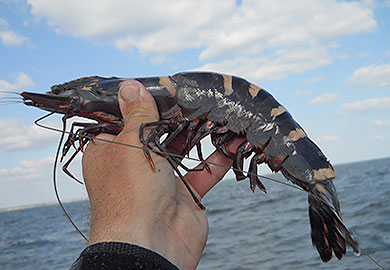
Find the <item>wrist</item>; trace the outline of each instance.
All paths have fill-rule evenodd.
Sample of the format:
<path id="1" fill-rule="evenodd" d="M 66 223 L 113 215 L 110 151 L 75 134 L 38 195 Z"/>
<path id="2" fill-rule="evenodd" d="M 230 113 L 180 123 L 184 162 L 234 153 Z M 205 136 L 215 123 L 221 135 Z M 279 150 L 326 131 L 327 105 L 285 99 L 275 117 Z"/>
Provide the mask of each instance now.
<path id="1" fill-rule="evenodd" d="M 100 269 L 103 264 L 106 268 L 113 269 L 125 268 L 126 269 L 157 269 L 176 270 L 178 268 L 165 258 L 157 253 L 139 246 L 126 243 L 116 242 L 102 242 L 90 246 L 85 249 L 74 263 L 71 269 Z"/>
<path id="2" fill-rule="evenodd" d="M 177 258 L 181 258 L 183 254 L 180 255 L 181 252 L 176 250 L 173 244 L 177 241 L 176 236 L 169 228 L 170 226 L 163 222 L 166 218 L 159 215 L 155 208 L 143 207 L 145 208 L 137 208 L 143 211 L 137 215 L 135 210 L 119 211 L 119 213 L 127 213 L 125 216 L 113 213 L 112 210 L 110 215 L 102 215 L 102 211 L 98 211 L 99 215 L 96 215 L 92 210 L 91 217 L 90 235 L 89 239 L 88 246 L 104 242 L 118 242 L 127 243 L 140 246 L 151 250 L 163 256 L 176 265 L 179 265 Z"/>

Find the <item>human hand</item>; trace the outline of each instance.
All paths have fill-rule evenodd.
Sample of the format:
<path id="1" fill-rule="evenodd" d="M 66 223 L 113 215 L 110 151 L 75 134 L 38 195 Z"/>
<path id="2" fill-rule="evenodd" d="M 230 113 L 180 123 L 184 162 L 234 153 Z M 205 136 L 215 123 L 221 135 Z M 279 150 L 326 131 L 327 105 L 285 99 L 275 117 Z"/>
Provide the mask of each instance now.
<path id="1" fill-rule="evenodd" d="M 151 153 L 157 172 L 152 171 L 149 163 L 140 149 L 95 140 L 87 146 L 83 156 L 83 174 L 91 205 L 91 224 L 89 245 L 101 242 L 114 241 L 135 244 L 152 250 L 160 254 L 181 269 L 195 269 L 199 261 L 207 240 L 208 230 L 207 214 L 196 205 L 182 181 L 174 175 L 173 170 L 165 158 Z M 125 122 L 124 130 L 117 136 L 102 134 L 97 137 L 123 143 L 142 146 L 139 140 L 139 128 L 140 124 L 159 120 L 158 110 L 154 100 L 150 93 L 137 81 L 127 81 L 122 84 L 119 94 L 119 103 Z M 221 179 L 227 171 L 226 167 L 215 166 L 214 163 L 231 167 L 232 161 L 221 153 L 215 151 L 207 160 L 214 164 L 209 164 L 212 174 L 206 170 L 188 173 L 185 177 L 186 181 L 192 186 L 194 192 L 201 198 Z M 240 141 L 235 141 L 228 147 L 234 152 Z"/>

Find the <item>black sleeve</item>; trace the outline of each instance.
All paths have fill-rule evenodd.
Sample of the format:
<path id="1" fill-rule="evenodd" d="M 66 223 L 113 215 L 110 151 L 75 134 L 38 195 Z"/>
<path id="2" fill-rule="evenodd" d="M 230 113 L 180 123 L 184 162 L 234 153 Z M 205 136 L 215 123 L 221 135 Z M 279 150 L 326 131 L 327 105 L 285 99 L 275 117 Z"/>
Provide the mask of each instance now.
<path id="1" fill-rule="evenodd" d="M 89 246 L 83 250 L 78 259 L 73 264 L 69 270 L 85 270 L 89 269 L 104 270 L 134 270 L 138 269 L 149 270 L 178 270 L 178 268 L 163 257 L 155 252 L 139 246 L 126 243 L 116 242 L 102 242 Z"/>

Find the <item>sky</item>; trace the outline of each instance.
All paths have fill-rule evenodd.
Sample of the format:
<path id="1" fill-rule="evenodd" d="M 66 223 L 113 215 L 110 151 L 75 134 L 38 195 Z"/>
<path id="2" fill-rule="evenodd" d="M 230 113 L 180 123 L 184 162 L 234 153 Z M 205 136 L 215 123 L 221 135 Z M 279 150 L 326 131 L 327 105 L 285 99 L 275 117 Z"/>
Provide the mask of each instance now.
<path id="1" fill-rule="evenodd" d="M 140 1 L 116 0 L 0 0 L 0 92 L 0 158 L 0 209 L 25 205 L 55 201 L 52 185 L 53 160 L 60 134 L 42 129 L 32 123 L 45 112 L 20 104 L 7 104 L 5 91 L 21 92 L 25 90 L 42 93 L 49 91 L 51 85 L 90 75 L 129 77 L 171 75 L 181 71 L 202 70 L 233 74 L 245 78 L 270 92 L 290 113 L 320 147 L 333 164 L 339 164 L 386 157 L 390 155 L 390 1 L 364 0 L 360 1 L 308 0 L 283 1 L 279 0 L 205 1 L 178 0 Z M 60 196 L 65 200 L 85 197 L 84 187 L 59 173 Z M 71 165 L 71 171 L 81 180 L 80 157 Z M 60 127 L 60 117 L 53 117 L 44 122 L 48 125 Z M 206 145 L 206 153 L 212 146 Z"/>

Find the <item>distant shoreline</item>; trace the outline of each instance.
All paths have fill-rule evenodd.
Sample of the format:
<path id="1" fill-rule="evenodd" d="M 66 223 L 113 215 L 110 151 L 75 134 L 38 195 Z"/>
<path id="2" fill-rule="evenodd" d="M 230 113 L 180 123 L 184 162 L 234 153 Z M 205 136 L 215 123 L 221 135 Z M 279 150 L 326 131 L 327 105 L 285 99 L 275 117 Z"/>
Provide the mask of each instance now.
<path id="1" fill-rule="evenodd" d="M 53 202 L 39 203 L 28 205 L 24 205 L 12 207 L 4 208 L 0 208 L 0 213 L 5 212 L 21 210 L 27 209 L 40 207 L 45 206 L 56 205 L 59 203 L 56 201 L 51 201 Z M 71 199 L 62 201 L 62 203 L 66 204 L 69 203 L 83 201 L 88 199 L 86 198 L 78 198 L 76 199 Z"/>

